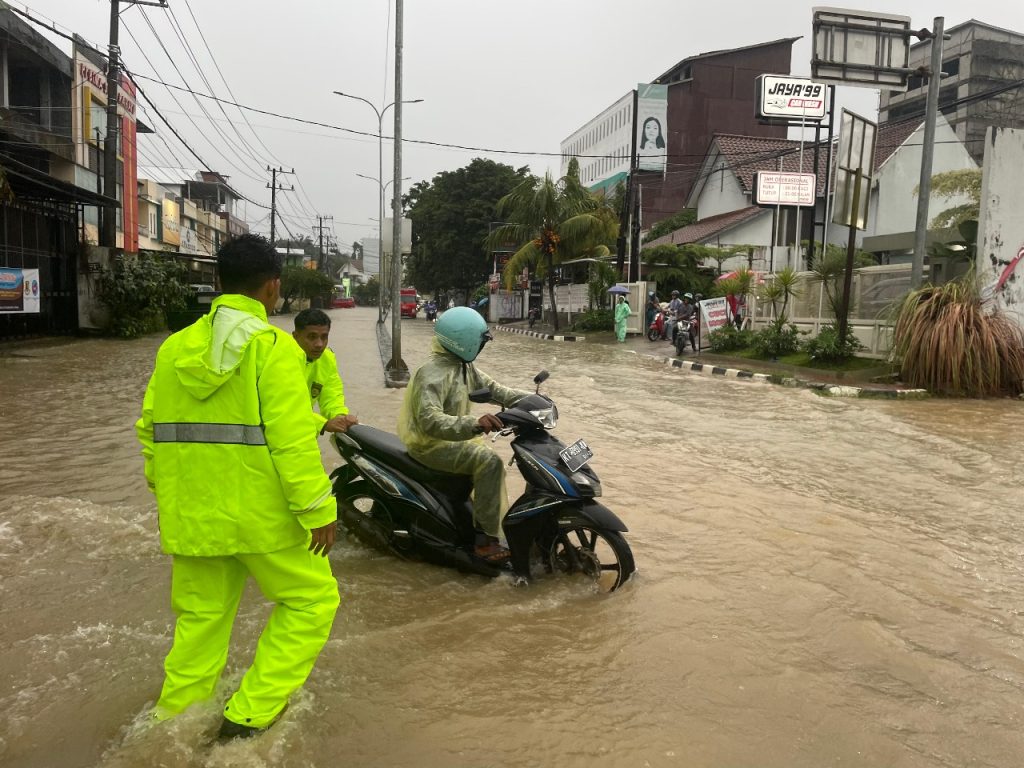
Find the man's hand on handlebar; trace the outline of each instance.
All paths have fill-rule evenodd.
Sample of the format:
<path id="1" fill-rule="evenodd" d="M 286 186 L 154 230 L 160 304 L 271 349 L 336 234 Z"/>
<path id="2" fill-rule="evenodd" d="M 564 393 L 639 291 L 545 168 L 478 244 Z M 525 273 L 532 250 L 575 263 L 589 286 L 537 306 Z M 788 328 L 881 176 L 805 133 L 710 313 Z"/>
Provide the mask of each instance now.
<path id="1" fill-rule="evenodd" d="M 478 430 L 484 433 L 489 433 L 493 431 L 500 431 L 504 429 L 504 425 L 496 415 L 492 414 L 486 414 L 477 419 L 477 426 Z"/>

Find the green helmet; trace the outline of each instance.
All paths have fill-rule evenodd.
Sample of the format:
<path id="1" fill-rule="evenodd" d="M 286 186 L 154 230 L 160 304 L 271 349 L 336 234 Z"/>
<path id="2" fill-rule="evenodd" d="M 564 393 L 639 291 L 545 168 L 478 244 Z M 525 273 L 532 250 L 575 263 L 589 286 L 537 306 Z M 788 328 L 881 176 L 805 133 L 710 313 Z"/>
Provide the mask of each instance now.
<path id="1" fill-rule="evenodd" d="M 485 344 L 493 338 L 483 317 L 475 310 L 460 306 L 445 311 L 435 325 L 434 330 L 437 338 L 442 347 L 468 363 L 474 361 Z"/>

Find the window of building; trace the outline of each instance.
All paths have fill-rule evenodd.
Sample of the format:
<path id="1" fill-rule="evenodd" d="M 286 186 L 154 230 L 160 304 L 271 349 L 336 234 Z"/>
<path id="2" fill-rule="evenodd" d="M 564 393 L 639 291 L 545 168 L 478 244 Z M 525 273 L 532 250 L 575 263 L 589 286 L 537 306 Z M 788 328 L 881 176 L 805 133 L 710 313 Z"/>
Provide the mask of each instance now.
<path id="1" fill-rule="evenodd" d="M 952 77 L 958 76 L 960 72 L 960 58 L 958 57 L 943 63 L 942 68 L 943 72 Z"/>

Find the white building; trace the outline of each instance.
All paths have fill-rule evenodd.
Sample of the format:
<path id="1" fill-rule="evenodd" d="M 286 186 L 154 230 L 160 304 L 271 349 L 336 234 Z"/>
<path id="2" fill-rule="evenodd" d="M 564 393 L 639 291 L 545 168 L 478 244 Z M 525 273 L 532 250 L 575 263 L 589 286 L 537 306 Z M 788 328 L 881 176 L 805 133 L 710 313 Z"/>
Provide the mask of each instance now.
<path id="1" fill-rule="evenodd" d="M 561 142 L 560 151 L 562 156 L 561 175 L 565 174 L 571 157 L 575 156 L 579 159 L 581 183 L 589 187 L 601 186 L 607 189 L 626 178 L 630 168 L 633 126 L 633 91 L 629 91 L 598 115 Z"/>
<path id="2" fill-rule="evenodd" d="M 379 238 L 374 237 L 364 237 L 360 241 L 362 247 L 363 255 L 362 259 L 364 274 L 380 276 Z"/>

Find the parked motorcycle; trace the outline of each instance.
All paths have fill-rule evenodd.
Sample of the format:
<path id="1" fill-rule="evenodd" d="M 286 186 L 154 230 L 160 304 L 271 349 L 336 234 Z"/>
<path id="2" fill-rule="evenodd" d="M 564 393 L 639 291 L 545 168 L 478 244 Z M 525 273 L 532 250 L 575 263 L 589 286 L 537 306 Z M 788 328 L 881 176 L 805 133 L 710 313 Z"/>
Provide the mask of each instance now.
<path id="1" fill-rule="evenodd" d="M 513 460 L 526 481 L 526 491 L 513 503 L 502 524 L 511 555 L 505 563 L 494 564 L 474 554 L 478 533 L 472 521 L 471 477 L 429 469 L 412 459 L 398 437 L 365 425 L 352 425 L 347 432 L 334 434 L 335 445 L 347 463 L 331 473 L 340 524 L 362 542 L 402 558 L 422 560 L 490 577 L 510 572 L 517 584 L 525 584 L 540 574 L 581 575 L 594 581 L 600 590 L 611 592 L 626 582 L 635 571 L 632 551 L 622 534 L 628 530 L 618 517 L 595 499 L 603 492 L 596 473 L 587 465 L 593 454 L 583 439 L 567 446 L 549 433 L 557 425 L 557 407 L 538 390 L 548 376 L 546 370 L 535 376 L 536 392 L 496 415 L 506 427 L 493 437 L 512 435 Z M 490 391 L 483 390 L 470 394 L 474 402 L 490 402 Z"/>
<path id="2" fill-rule="evenodd" d="M 661 310 L 655 315 L 647 330 L 647 339 L 652 342 L 665 339 L 669 321 L 670 312 L 663 306 Z"/>

